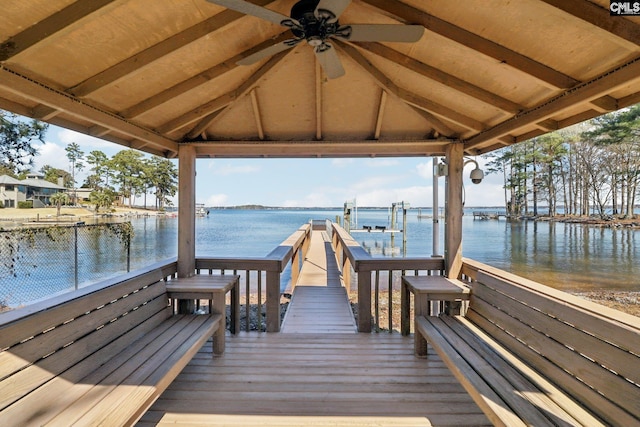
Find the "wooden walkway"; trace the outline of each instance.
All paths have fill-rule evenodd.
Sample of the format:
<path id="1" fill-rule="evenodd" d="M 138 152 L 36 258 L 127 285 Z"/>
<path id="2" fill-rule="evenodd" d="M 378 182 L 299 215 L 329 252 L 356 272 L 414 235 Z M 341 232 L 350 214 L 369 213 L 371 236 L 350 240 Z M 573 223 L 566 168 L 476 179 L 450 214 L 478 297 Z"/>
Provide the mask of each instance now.
<path id="1" fill-rule="evenodd" d="M 329 238 L 325 231 L 314 230 L 311 237 L 311 243 L 302 267 L 297 285 L 294 289 L 291 301 L 281 327 L 281 333 L 356 333 L 357 329 L 349 301 Z"/>
<path id="2" fill-rule="evenodd" d="M 490 423 L 435 353 L 431 352 L 428 359 L 416 358 L 413 353 L 413 337 L 404 337 L 398 334 L 295 334 L 244 332 L 236 336 L 227 336 L 227 348 L 222 356 L 212 357 L 211 346 L 206 344 L 139 422 L 139 426 L 395 426 L 490 426 Z"/>

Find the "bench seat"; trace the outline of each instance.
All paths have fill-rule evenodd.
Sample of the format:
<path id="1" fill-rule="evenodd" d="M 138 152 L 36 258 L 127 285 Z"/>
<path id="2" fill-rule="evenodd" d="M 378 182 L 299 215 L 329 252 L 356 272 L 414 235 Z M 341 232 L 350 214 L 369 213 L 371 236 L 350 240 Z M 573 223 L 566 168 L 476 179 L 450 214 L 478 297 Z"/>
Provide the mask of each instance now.
<path id="1" fill-rule="evenodd" d="M 58 426 L 81 425 L 133 425 L 175 378 L 207 340 L 211 338 L 222 323 L 222 315 L 173 315 L 166 292 L 163 271 L 152 270 L 94 292 L 85 292 L 79 297 L 5 324 L 0 324 L 0 346 L 5 349 L 0 354 L 0 425 L 39 425 Z"/>
<path id="2" fill-rule="evenodd" d="M 594 303 L 583 304 L 576 298 L 560 292 L 531 282 L 531 287 L 510 281 L 480 270 L 472 286 L 468 311 L 465 315 L 430 317 L 416 317 L 415 332 L 421 334 L 442 359 L 494 425 L 577 426 L 640 425 L 640 390 L 639 323 L 630 316 L 616 317 L 612 310 L 602 308 L 606 315 L 594 311 Z"/>

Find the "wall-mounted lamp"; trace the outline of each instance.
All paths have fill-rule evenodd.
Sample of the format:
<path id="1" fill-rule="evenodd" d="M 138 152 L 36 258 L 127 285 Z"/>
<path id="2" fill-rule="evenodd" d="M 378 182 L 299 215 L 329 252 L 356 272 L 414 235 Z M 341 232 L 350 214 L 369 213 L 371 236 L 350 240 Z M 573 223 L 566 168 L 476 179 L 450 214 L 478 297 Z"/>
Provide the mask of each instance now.
<path id="1" fill-rule="evenodd" d="M 463 167 L 470 163 L 475 164 L 475 169 L 472 170 L 470 176 L 472 183 L 477 184 L 481 183 L 484 177 L 484 172 L 480 169 L 478 163 L 472 159 L 468 159 L 464 161 Z M 443 160 L 441 163 L 437 164 L 436 169 L 436 176 L 440 177 L 441 176 L 448 176 L 448 166 Z"/>

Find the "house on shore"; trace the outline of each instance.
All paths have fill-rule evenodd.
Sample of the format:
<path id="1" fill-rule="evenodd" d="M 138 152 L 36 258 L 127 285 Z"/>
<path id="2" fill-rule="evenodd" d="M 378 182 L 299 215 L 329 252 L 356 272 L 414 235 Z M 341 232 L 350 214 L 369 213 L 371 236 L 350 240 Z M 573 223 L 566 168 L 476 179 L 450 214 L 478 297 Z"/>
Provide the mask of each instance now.
<path id="1" fill-rule="evenodd" d="M 7 175 L 0 176 L 0 200 L 5 208 L 14 208 L 18 207 L 19 202 L 31 201 L 34 208 L 44 207 L 50 204 L 49 197 L 55 193 L 67 191 L 64 186 L 52 183 L 44 179 L 43 175 L 36 173 L 31 173 L 27 175 L 26 179 L 20 180 L 11 177 Z"/>

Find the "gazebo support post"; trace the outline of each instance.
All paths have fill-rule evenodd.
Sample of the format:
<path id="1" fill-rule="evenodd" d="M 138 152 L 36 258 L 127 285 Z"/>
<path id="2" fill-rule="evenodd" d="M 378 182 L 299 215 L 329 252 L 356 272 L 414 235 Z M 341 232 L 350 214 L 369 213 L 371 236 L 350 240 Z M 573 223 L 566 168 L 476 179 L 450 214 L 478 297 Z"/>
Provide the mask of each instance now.
<path id="1" fill-rule="evenodd" d="M 444 248 L 445 268 L 446 276 L 452 278 L 458 278 L 460 274 L 462 265 L 462 226 L 463 204 L 463 176 L 464 154 L 464 145 L 461 143 L 453 143 L 446 146 L 446 160 L 448 167 L 448 172 L 445 182 L 445 229 Z"/>
<path id="2" fill-rule="evenodd" d="M 178 177 L 179 181 L 178 204 L 179 202 L 178 217 L 178 249 L 177 272 L 179 278 L 184 278 L 193 276 L 195 272 L 195 197 L 196 155 L 195 147 L 186 145 L 181 145 L 179 149 L 179 172 Z M 195 310 L 195 301 L 191 300 L 179 300 L 178 307 L 178 313 L 193 313 Z"/>

